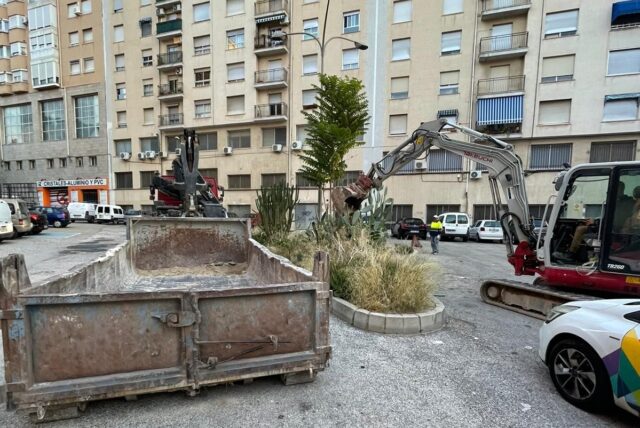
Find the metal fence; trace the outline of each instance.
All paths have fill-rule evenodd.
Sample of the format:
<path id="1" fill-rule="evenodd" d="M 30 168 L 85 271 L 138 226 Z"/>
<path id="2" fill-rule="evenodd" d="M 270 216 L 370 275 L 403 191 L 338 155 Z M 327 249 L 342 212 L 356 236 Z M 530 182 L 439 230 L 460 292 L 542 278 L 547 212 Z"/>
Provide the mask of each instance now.
<path id="1" fill-rule="evenodd" d="M 284 68 L 275 68 L 277 69 L 261 70 L 255 72 L 255 84 L 268 83 L 279 82 L 287 80 L 287 70 Z"/>
<path id="2" fill-rule="evenodd" d="M 520 6 L 528 5 L 532 2 L 529 0 L 484 0 L 482 6 L 483 12 Z"/>
<path id="3" fill-rule="evenodd" d="M 477 95 L 483 95 L 501 93 L 523 91 L 524 89 L 525 75 L 521 75 L 519 76 L 513 76 L 479 80 L 478 82 Z"/>
<path id="4" fill-rule="evenodd" d="M 490 53 L 510 50 L 524 48 L 528 47 L 528 32 L 523 32 L 519 33 L 515 33 L 497 36 L 486 37 L 481 39 L 480 44 L 480 53 Z"/>

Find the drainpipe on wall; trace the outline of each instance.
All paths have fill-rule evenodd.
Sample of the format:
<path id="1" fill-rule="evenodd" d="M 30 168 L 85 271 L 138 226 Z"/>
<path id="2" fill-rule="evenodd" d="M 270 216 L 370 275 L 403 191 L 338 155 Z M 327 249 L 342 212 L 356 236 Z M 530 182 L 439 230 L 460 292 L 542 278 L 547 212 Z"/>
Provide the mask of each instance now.
<path id="1" fill-rule="evenodd" d="M 107 175 L 109 185 L 108 196 L 108 203 L 115 204 L 114 182 L 115 175 L 113 171 L 112 149 L 111 145 L 113 132 L 112 130 L 113 108 L 113 103 L 111 99 L 107 94 L 110 93 L 108 89 L 113 82 L 113 74 L 108 72 L 109 66 L 109 57 L 108 53 L 112 51 L 106 48 L 110 42 L 110 34 L 109 29 L 111 29 L 109 13 L 104 12 L 110 8 L 105 7 L 106 2 L 103 2 L 102 12 L 103 30 L 103 45 L 106 49 L 103 49 L 103 66 L 105 78 L 105 85 L 103 89 L 103 94 L 105 101 L 105 106 L 106 112 L 104 116 L 106 129 L 107 161 Z"/>
<path id="2" fill-rule="evenodd" d="M 474 23 L 474 29 L 473 33 L 474 37 L 472 54 L 470 91 L 471 95 L 469 98 L 469 128 L 473 129 L 474 105 L 474 101 L 476 94 L 476 87 L 475 83 L 476 79 L 475 74 L 477 47 L 477 35 L 478 21 L 481 17 L 478 11 L 478 6 L 480 2 L 476 2 L 474 14 L 475 18 Z M 465 212 L 469 215 L 469 187 L 470 173 L 467 173 L 465 183 Z M 467 158 L 468 171 L 471 171 L 471 160 Z M 472 137 L 467 137 L 470 142 Z"/>

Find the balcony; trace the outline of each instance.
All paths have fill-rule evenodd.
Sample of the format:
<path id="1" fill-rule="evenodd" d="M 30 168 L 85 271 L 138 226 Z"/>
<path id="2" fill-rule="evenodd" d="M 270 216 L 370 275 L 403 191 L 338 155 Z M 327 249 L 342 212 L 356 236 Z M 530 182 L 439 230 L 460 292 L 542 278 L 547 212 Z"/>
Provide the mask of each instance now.
<path id="1" fill-rule="evenodd" d="M 39 89 L 60 88 L 60 78 L 56 76 L 57 77 L 51 77 L 39 79 L 36 77 L 32 78 L 32 85 L 34 89 Z"/>
<path id="2" fill-rule="evenodd" d="M 483 0 L 481 20 L 486 21 L 527 14 L 531 5 L 531 0 Z"/>
<path id="3" fill-rule="evenodd" d="M 158 68 L 169 68 L 179 66 L 182 64 L 183 58 L 183 51 L 174 51 L 166 53 L 157 55 L 157 60 Z"/>
<path id="4" fill-rule="evenodd" d="M 481 96 L 506 93 L 515 92 L 524 92 L 525 75 L 513 76 L 478 80 L 477 95 Z"/>
<path id="5" fill-rule="evenodd" d="M 512 95 L 508 96 L 501 96 L 482 98 L 478 99 L 476 109 L 477 116 L 476 129 L 481 132 L 496 134 L 511 134 L 520 132 L 523 119 L 523 101 L 524 95 Z"/>
<path id="6" fill-rule="evenodd" d="M 255 55 L 259 57 L 263 57 L 277 55 L 286 54 L 288 50 L 286 45 L 287 44 L 280 40 L 272 40 L 268 35 L 264 34 L 255 37 L 254 42 L 254 51 Z"/>
<path id="7" fill-rule="evenodd" d="M 278 121 L 287 120 L 288 109 L 287 108 L 287 104 L 283 102 L 279 102 L 281 103 L 276 103 L 257 105 L 254 106 L 254 113 L 256 121 L 266 122 L 267 121 Z"/>
<path id="8" fill-rule="evenodd" d="M 159 115 L 159 126 L 166 128 L 181 127 L 184 122 L 184 117 L 183 113 L 172 113 L 174 114 Z"/>
<path id="9" fill-rule="evenodd" d="M 480 42 L 480 51 L 479 58 L 480 62 L 496 60 L 502 60 L 512 58 L 522 57 L 526 55 L 528 48 L 528 32 L 523 32 L 482 38 Z"/>
<path id="10" fill-rule="evenodd" d="M 4 82 L 0 82 L 0 96 L 5 96 L 12 95 L 11 86 L 11 85 Z"/>
<path id="11" fill-rule="evenodd" d="M 273 22 L 286 23 L 287 21 L 288 0 L 259 0 L 255 2 L 255 16 L 256 24 L 260 24 L 268 22 Z"/>
<path id="12" fill-rule="evenodd" d="M 182 34 L 182 19 L 174 19 L 170 20 L 162 22 L 158 22 L 156 26 L 156 37 L 159 39 L 171 37 Z"/>
<path id="13" fill-rule="evenodd" d="M 166 100 L 180 98 L 183 96 L 183 86 L 182 82 L 177 82 L 173 83 L 165 84 L 158 85 L 158 100 Z"/>
<path id="14" fill-rule="evenodd" d="M 288 86 L 287 83 L 288 71 L 284 68 L 277 68 L 275 69 L 256 71 L 254 75 L 254 87 L 257 89 L 273 89 L 284 88 Z"/>
<path id="15" fill-rule="evenodd" d="M 172 5 L 181 3 L 181 1 L 179 0 L 156 0 L 155 3 L 156 7 L 164 7 Z"/>

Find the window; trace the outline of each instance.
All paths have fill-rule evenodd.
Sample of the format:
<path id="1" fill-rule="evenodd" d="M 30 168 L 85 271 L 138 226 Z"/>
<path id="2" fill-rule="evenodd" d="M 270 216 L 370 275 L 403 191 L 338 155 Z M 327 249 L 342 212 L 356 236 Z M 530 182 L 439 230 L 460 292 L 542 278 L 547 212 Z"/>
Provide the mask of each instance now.
<path id="1" fill-rule="evenodd" d="M 140 188 L 149 188 L 155 175 L 155 171 L 140 171 Z"/>
<path id="2" fill-rule="evenodd" d="M 638 49 L 632 49 L 613 51 L 609 51 L 608 66 L 608 75 L 614 75 L 627 74 L 640 73 L 640 48 Z"/>
<path id="3" fill-rule="evenodd" d="M 314 38 L 311 35 L 318 37 L 318 20 L 319 19 L 315 18 L 314 19 L 310 19 L 306 20 L 303 21 L 303 32 L 309 34 L 304 34 L 303 36 L 303 40 L 310 40 Z"/>
<path id="4" fill-rule="evenodd" d="M 84 29 L 83 32 L 83 43 L 92 43 L 93 41 L 93 33 L 91 28 L 87 29 Z"/>
<path id="5" fill-rule="evenodd" d="M 413 205 L 396 205 L 394 204 L 392 208 L 391 216 L 388 220 L 392 222 L 396 222 L 404 218 L 409 218 L 413 217 Z"/>
<path id="6" fill-rule="evenodd" d="M 354 48 L 348 49 L 343 50 L 342 61 L 342 70 L 348 70 L 355 69 L 359 68 L 359 50 Z"/>
<path id="7" fill-rule="evenodd" d="M 302 93 L 302 101 L 303 107 L 315 107 L 316 105 L 316 98 L 317 94 L 316 90 L 303 90 Z"/>
<path id="8" fill-rule="evenodd" d="M 5 144 L 10 144 L 33 143 L 33 122 L 31 106 L 30 104 L 18 105 L 20 106 L 4 107 L 4 124 Z"/>
<path id="9" fill-rule="evenodd" d="M 244 62 L 239 62 L 241 63 L 227 64 L 227 78 L 228 82 L 236 82 L 245 80 L 245 71 Z"/>
<path id="10" fill-rule="evenodd" d="M 29 167 L 29 169 L 35 169 L 36 167 L 36 161 L 34 160 L 30 160 L 28 161 Z"/>
<path id="11" fill-rule="evenodd" d="M 202 3 L 193 5 L 193 12 L 194 22 L 198 22 L 205 21 L 210 19 L 210 6 L 209 2 L 205 2 L 207 3 Z"/>
<path id="12" fill-rule="evenodd" d="M 120 128 L 126 128 L 127 126 L 127 122 L 126 111 L 118 111 L 117 114 L 117 127 Z"/>
<path id="13" fill-rule="evenodd" d="M 12 71 L 13 77 L 13 82 L 16 83 L 22 82 L 26 82 L 28 81 L 27 70 L 18 69 Z"/>
<path id="14" fill-rule="evenodd" d="M 84 163 L 83 159 L 85 159 L 82 157 L 76 157 L 75 160 L 75 164 L 77 168 L 82 168 Z"/>
<path id="15" fill-rule="evenodd" d="M 194 55 L 198 56 L 199 55 L 204 55 L 210 53 L 210 36 L 208 35 L 202 36 L 194 37 Z"/>
<path id="16" fill-rule="evenodd" d="M 228 16 L 239 14 L 241 14 L 245 12 L 244 7 L 244 0 L 227 0 L 226 11 Z"/>
<path id="17" fill-rule="evenodd" d="M 274 186 L 278 184 L 286 184 L 286 174 L 262 174 L 261 177 L 261 185 L 264 187 L 270 187 Z"/>
<path id="18" fill-rule="evenodd" d="M 70 61 L 70 74 L 72 75 L 76 75 L 81 73 L 81 68 L 80 61 L 78 60 L 73 60 L 75 61 Z"/>
<path id="19" fill-rule="evenodd" d="M 228 189 L 251 189 L 251 176 L 247 174 L 248 175 L 228 175 Z"/>
<path id="20" fill-rule="evenodd" d="M 58 70 L 58 66 L 57 62 L 51 61 L 32 65 L 31 69 L 32 81 L 32 85 L 35 87 L 48 84 L 57 83 L 59 82 Z"/>
<path id="21" fill-rule="evenodd" d="M 317 186 L 313 183 L 301 173 L 297 172 L 299 173 L 296 173 L 296 187 L 301 188 L 308 188 L 315 187 Z"/>
<path id="22" fill-rule="evenodd" d="M 42 50 L 47 50 L 55 46 L 55 41 L 52 33 L 40 35 L 30 37 L 30 45 L 32 57 L 33 58 L 38 54 L 34 55 L 37 51 Z M 5 56 L 0 53 L 0 58 Z M 44 52 L 41 54 L 45 55 L 48 54 Z M 6 57 L 9 57 L 8 52 Z"/>
<path id="23" fill-rule="evenodd" d="M 67 14 L 68 18 L 74 18 L 77 16 L 81 15 L 81 11 L 77 4 L 78 3 L 71 3 L 67 5 L 67 10 L 68 10 Z"/>
<path id="24" fill-rule="evenodd" d="M 407 132 L 407 114 L 401 114 L 399 115 L 389 115 L 389 134 L 393 135 L 406 134 Z"/>
<path id="25" fill-rule="evenodd" d="M 153 86 L 153 80 L 151 79 L 144 79 L 143 82 L 143 96 L 145 97 L 152 96 L 154 95 Z"/>
<path id="26" fill-rule="evenodd" d="M 88 158 L 89 162 L 89 166 L 92 167 L 97 167 L 98 165 L 98 161 L 97 156 L 89 156 Z"/>
<path id="27" fill-rule="evenodd" d="M 81 3 L 81 10 L 82 14 L 88 14 L 92 12 L 92 7 L 91 0 L 82 0 Z"/>
<path id="28" fill-rule="evenodd" d="M 146 6 L 151 4 L 152 0 L 140 0 L 140 6 Z"/>
<path id="29" fill-rule="evenodd" d="M 459 54 L 461 49 L 461 31 L 454 31 L 452 32 L 448 32 L 442 33 L 441 40 L 441 54 L 444 55 Z"/>
<path id="30" fill-rule="evenodd" d="M 12 15 L 10 16 L 9 17 L 9 29 L 21 28 L 25 28 L 26 17 L 22 15 Z"/>
<path id="31" fill-rule="evenodd" d="M 542 77 L 541 82 L 544 83 L 556 82 L 572 80 L 574 71 L 575 55 L 566 55 L 564 56 L 560 56 L 543 58 L 542 71 Z"/>
<path id="32" fill-rule="evenodd" d="M 398 23 L 407 22 L 411 21 L 412 9 L 412 4 L 411 0 L 402 0 L 393 2 L 393 23 Z"/>
<path id="33" fill-rule="evenodd" d="M 250 130 L 246 129 L 247 130 L 231 131 L 228 132 L 228 146 L 235 148 L 250 148 L 251 146 Z"/>
<path id="34" fill-rule="evenodd" d="M 240 114 L 244 114 L 245 110 L 245 102 L 244 95 L 239 96 L 233 96 L 227 97 L 227 114 L 229 115 Z"/>
<path id="35" fill-rule="evenodd" d="M 296 128 L 296 140 L 297 140 L 304 143 L 307 138 L 307 130 L 305 125 L 297 125 Z"/>
<path id="36" fill-rule="evenodd" d="M 201 118 L 210 117 L 211 115 L 211 101 L 209 100 L 198 100 L 194 102 L 195 112 L 195 117 L 197 118 Z"/>
<path id="37" fill-rule="evenodd" d="M 141 19 L 140 18 L 139 25 L 140 25 L 141 37 L 147 37 L 152 35 L 152 19 L 149 17 L 145 17 Z"/>
<path id="38" fill-rule="evenodd" d="M 556 100 L 554 101 L 541 101 L 540 105 L 539 117 L 538 124 L 566 124 L 570 122 L 571 100 Z"/>
<path id="39" fill-rule="evenodd" d="M 88 96 L 75 97 L 74 102 L 76 137 L 81 138 L 98 137 L 99 129 L 99 110 L 98 95 L 90 95 Z"/>
<path id="40" fill-rule="evenodd" d="M 96 71 L 95 70 L 95 65 L 94 58 L 84 58 L 83 63 L 84 72 L 87 73 Z"/>
<path id="41" fill-rule="evenodd" d="M 144 108 L 143 111 L 143 124 L 146 125 L 150 125 L 154 124 L 154 108 Z"/>
<path id="42" fill-rule="evenodd" d="M 69 45 L 71 46 L 75 46 L 79 44 L 79 33 L 77 32 L 73 32 L 69 33 Z"/>
<path id="43" fill-rule="evenodd" d="M 605 96 L 605 100 L 603 114 L 603 121 L 615 121 L 634 120 L 638 119 L 638 106 L 639 96 L 636 94 L 632 94 L 627 97 L 624 95 Z"/>
<path id="44" fill-rule="evenodd" d="M 66 132 L 64 108 L 63 100 L 59 100 L 55 100 L 43 101 L 41 104 L 41 116 L 43 137 L 43 141 L 58 141 L 66 139 Z"/>
<path id="45" fill-rule="evenodd" d="M 146 49 L 142 51 L 142 66 L 145 67 L 153 66 L 153 57 L 152 50 L 150 49 Z"/>
<path id="46" fill-rule="evenodd" d="M 0 58 L 10 58 L 10 50 L 9 46 L 4 46 L 0 45 Z"/>
<path id="47" fill-rule="evenodd" d="M 201 69 L 195 70 L 195 86 L 198 87 L 202 87 L 209 86 L 210 84 L 210 68 L 205 68 L 207 69 Z"/>
<path id="48" fill-rule="evenodd" d="M 10 44 L 10 52 L 11 56 L 26 55 L 26 43 L 22 42 L 14 42 Z"/>
<path id="49" fill-rule="evenodd" d="M 167 147 L 167 150 L 171 153 L 175 152 L 180 146 L 181 140 L 180 136 L 170 135 L 172 136 L 165 136 L 166 143 Z M 169 176 L 173 174 L 170 169 L 169 174 Z M 198 135 L 199 139 L 201 138 L 200 134 L 199 136 Z"/>
<path id="50" fill-rule="evenodd" d="M 23 161 L 19 160 L 20 161 L 16 161 L 16 169 L 18 170 L 22 170 L 23 168 Z"/>
<path id="51" fill-rule="evenodd" d="M 0 19 L 0 32 L 8 33 L 9 29 L 9 25 L 8 20 L 4 19 Z"/>
<path id="52" fill-rule="evenodd" d="M 590 163 L 604 162 L 608 162 L 631 161 L 635 160 L 636 143 L 632 141 L 625 142 L 594 142 L 591 144 L 590 155 Z"/>
<path id="53" fill-rule="evenodd" d="M 113 0 L 113 5 L 114 11 L 115 13 L 122 12 L 123 8 L 123 0 Z"/>
<path id="54" fill-rule="evenodd" d="M 114 27 L 114 42 L 123 42 L 124 40 L 124 26 L 122 25 L 117 25 L 115 26 Z"/>
<path id="55" fill-rule="evenodd" d="M 463 167 L 463 161 L 462 156 L 446 150 L 438 149 L 440 150 L 431 150 L 429 153 L 427 169 L 430 172 L 453 172 L 462 171 Z"/>
<path id="56" fill-rule="evenodd" d="M 314 54 L 310 55 L 304 55 L 303 58 L 303 74 L 316 74 L 318 71 L 318 56 L 317 54 Z"/>
<path id="57" fill-rule="evenodd" d="M 159 152 L 160 150 L 160 146 L 159 141 L 157 137 L 150 137 L 146 138 L 140 138 L 140 145 L 141 151 L 152 151 Z"/>
<path id="58" fill-rule="evenodd" d="M 463 12 L 463 0 L 443 0 L 443 15 L 446 15 L 459 13 Z M 510 5 L 509 2 L 504 2 L 509 5 Z"/>
<path id="59" fill-rule="evenodd" d="M 456 71 L 440 72 L 440 81 L 439 94 L 442 95 L 458 94 L 459 88 L 459 72 L 457 69 Z"/>
<path id="60" fill-rule="evenodd" d="M 116 172 L 115 175 L 116 180 L 116 184 L 115 188 L 118 189 L 129 189 L 133 188 L 132 172 Z"/>
<path id="61" fill-rule="evenodd" d="M 67 159 L 65 158 L 59 158 L 59 168 L 66 168 L 67 166 Z"/>
<path id="62" fill-rule="evenodd" d="M 280 127 L 278 128 L 270 128 L 262 129 L 262 142 L 263 147 L 270 147 L 275 144 L 286 145 L 287 138 L 286 129 L 285 127 Z"/>
<path id="63" fill-rule="evenodd" d="M 217 132 L 212 132 L 214 133 L 199 134 L 198 137 L 200 145 L 200 150 L 217 150 Z M 210 172 L 208 176 L 217 178 L 217 169 L 215 175 L 211 175 Z M 203 176 L 207 176 L 203 171 L 205 170 L 200 169 L 200 171 Z"/>
<path id="64" fill-rule="evenodd" d="M 408 98 L 409 88 L 409 76 L 405 77 L 399 77 L 391 78 L 391 99 L 401 99 Z"/>
<path id="65" fill-rule="evenodd" d="M 126 98 L 126 88 L 125 83 L 117 83 L 116 86 L 116 99 L 119 100 L 125 100 Z"/>
<path id="66" fill-rule="evenodd" d="M 49 169 L 53 169 L 54 167 L 54 159 L 50 159 L 52 158 L 46 160 L 48 170 Z"/>
<path id="67" fill-rule="evenodd" d="M 57 23 L 57 13 L 56 8 L 52 5 L 47 5 L 28 9 L 28 14 L 29 30 L 32 31 L 38 29 L 50 27 Z"/>
<path id="68" fill-rule="evenodd" d="M 355 183 L 359 177 L 360 173 L 359 171 L 345 171 L 344 175 L 339 179 L 333 182 L 334 186 L 346 186 L 350 184 Z"/>
<path id="69" fill-rule="evenodd" d="M 343 14 L 343 33 L 351 33 L 358 32 L 359 30 L 360 15 L 358 11 L 348 12 Z"/>
<path id="70" fill-rule="evenodd" d="M 458 124 L 458 114 L 459 114 L 457 109 L 452 109 L 448 110 L 440 110 L 437 115 L 438 119 L 444 119 L 453 124 Z M 447 130 L 448 129 L 452 129 L 451 125 L 446 125 L 443 129 Z"/>
<path id="71" fill-rule="evenodd" d="M 397 39 L 392 41 L 392 61 L 406 60 L 410 58 L 410 41 L 409 37 L 404 39 Z"/>
<path id="72" fill-rule="evenodd" d="M 578 10 L 567 11 L 554 13 L 547 13 L 545 21 L 545 38 L 554 37 L 560 37 L 574 35 L 577 33 L 578 17 Z"/>
<path id="73" fill-rule="evenodd" d="M 565 163 L 571 163 L 572 144 L 545 144 L 531 145 L 530 165 L 530 169 L 563 169 Z"/>
<path id="74" fill-rule="evenodd" d="M 244 48 L 244 29 L 238 29 L 234 30 L 227 31 L 227 49 L 230 50 Z"/>

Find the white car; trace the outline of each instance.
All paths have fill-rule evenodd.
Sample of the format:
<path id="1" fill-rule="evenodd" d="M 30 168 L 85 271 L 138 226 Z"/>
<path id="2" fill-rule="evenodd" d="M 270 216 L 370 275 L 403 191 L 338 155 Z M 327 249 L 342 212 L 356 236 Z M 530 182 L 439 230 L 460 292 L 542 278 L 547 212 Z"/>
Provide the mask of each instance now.
<path id="1" fill-rule="evenodd" d="M 492 240 L 501 241 L 503 238 L 503 232 L 502 227 L 499 221 L 493 220 L 477 220 L 473 226 L 469 228 L 469 239 L 475 240 L 479 242 Z"/>
<path id="2" fill-rule="evenodd" d="M 561 305 L 552 309 L 540 331 L 539 355 L 548 367 L 551 378 L 558 392 L 570 403 L 585 410 L 594 411 L 608 407 L 612 402 L 635 415 L 640 417 L 640 299 L 612 299 L 610 300 L 576 301 Z"/>

